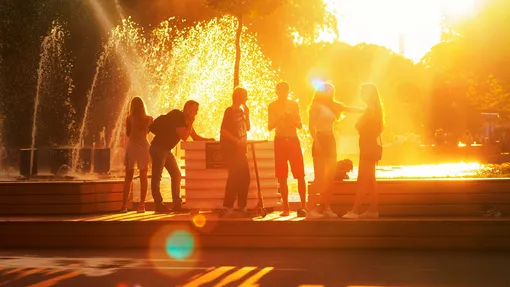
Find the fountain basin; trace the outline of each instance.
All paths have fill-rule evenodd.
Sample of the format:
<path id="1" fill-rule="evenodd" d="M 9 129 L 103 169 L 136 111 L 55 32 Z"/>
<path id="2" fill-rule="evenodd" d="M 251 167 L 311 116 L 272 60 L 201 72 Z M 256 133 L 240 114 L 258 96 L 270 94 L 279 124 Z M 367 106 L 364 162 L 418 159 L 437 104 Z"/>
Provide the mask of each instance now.
<path id="1" fill-rule="evenodd" d="M 7 182 L 0 182 L 0 214 L 5 215 L 41 215 L 74 214 L 82 214 L 108 212 L 113 212 L 119 210 L 122 204 L 122 198 L 123 180 L 74 181 L 54 180 L 56 181 L 29 181 Z"/>
<path id="2" fill-rule="evenodd" d="M 500 211 L 505 215 L 510 215 L 510 178 L 435 178 L 433 179 L 384 179 L 378 180 L 378 185 L 380 208 L 380 213 L 386 216 L 419 216 L 440 217 L 449 216 L 453 217 L 464 216 L 483 216 L 480 212 L 493 207 Z M 355 180 L 336 181 L 330 189 L 332 195 L 334 210 L 340 214 L 345 214 L 353 205 L 358 186 Z M 309 198 L 320 199 L 320 195 L 315 194 L 315 187 L 312 182 L 309 186 Z M 369 203 L 368 195 L 364 202 Z"/>
<path id="3" fill-rule="evenodd" d="M 108 174 L 110 171 L 110 148 L 104 148 L 82 147 L 78 149 L 78 162 L 76 165 L 73 161 L 73 153 L 76 148 L 64 146 L 51 148 L 49 155 L 49 168 L 51 173 L 57 175 L 64 166 L 70 168 L 76 166 L 76 171 L 83 173 L 87 173 L 92 172 L 100 174 Z M 32 173 L 29 172 L 30 166 L 31 149 L 20 149 L 20 158 L 19 163 L 20 175 L 27 177 L 35 176 L 39 173 L 38 162 L 39 154 L 38 149 L 34 149 Z M 41 155 L 45 155 L 44 150 Z"/>
<path id="4" fill-rule="evenodd" d="M 29 177 L 38 173 L 38 149 L 33 149 L 28 148 L 24 149 L 20 149 L 19 154 L 19 167 L 20 173 L 22 176 Z M 32 168 L 30 168 L 31 164 L 32 150 L 33 152 L 33 157 Z"/>

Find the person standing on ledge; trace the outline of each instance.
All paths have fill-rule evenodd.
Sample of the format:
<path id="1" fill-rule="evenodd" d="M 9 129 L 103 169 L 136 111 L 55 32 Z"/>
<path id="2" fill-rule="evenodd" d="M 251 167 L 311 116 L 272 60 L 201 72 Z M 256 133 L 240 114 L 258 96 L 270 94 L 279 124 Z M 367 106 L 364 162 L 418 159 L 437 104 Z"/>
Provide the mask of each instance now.
<path id="1" fill-rule="evenodd" d="M 312 151 L 314 170 L 314 181 L 312 195 L 321 194 L 321 202 L 316 202 L 316 196 L 313 200 L 309 198 L 309 210 L 307 214 L 307 218 L 338 218 L 337 214 L 333 212 L 331 206 L 333 201 L 332 192 L 332 186 L 334 182 L 337 162 L 337 148 L 334 130 L 334 126 L 344 112 L 361 113 L 364 109 L 357 107 L 349 107 L 335 100 L 335 87 L 329 83 L 322 83 L 317 89 L 309 109 L 309 128 L 310 134 L 313 140 Z M 318 203 L 323 204 L 324 208 L 321 214 L 318 210 Z"/>
<path id="2" fill-rule="evenodd" d="M 150 162 L 149 145 L 147 138 L 149 131 L 149 126 L 153 123 L 153 118 L 147 114 L 145 104 L 140 97 L 135 97 L 131 100 L 129 114 L 126 120 L 126 133 L 128 140 L 125 156 L 125 180 L 123 190 L 123 203 L 120 212 L 124 213 L 128 212 L 127 203 L 133 178 L 135 164 L 137 165 L 140 173 L 140 203 L 137 210 L 138 213 L 145 213 L 145 202 L 147 191 L 148 182 L 147 175 L 148 167 Z"/>
<path id="3" fill-rule="evenodd" d="M 275 174 L 279 182 L 280 191 L 283 202 L 283 212 L 279 215 L 284 216 L 289 216 L 290 210 L 288 195 L 288 186 L 287 182 L 288 174 L 288 163 L 290 166 L 293 176 L 298 181 L 298 190 L 301 202 L 301 208 L 297 210 L 298 217 L 306 217 L 306 187 L 303 156 L 299 139 L 297 135 L 297 129 L 302 129 L 302 123 L 297 102 L 288 99 L 290 88 L 288 82 L 281 82 L 276 85 L 276 92 L 278 99 L 268 105 L 268 131 L 275 130 L 274 146 L 275 166 Z"/>
<path id="4" fill-rule="evenodd" d="M 170 211 L 163 203 L 163 199 L 160 190 L 160 185 L 163 168 L 167 170 L 171 178 L 171 182 L 172 202 L 173 206 L 171 211 L 178 213 L 188 211 L 182 207 L 182 201 L 180 195 L 181 173 L 175 157 L 171 151 L 181 140 L 186 141 L 190 136 L 195 141 L 214 141 L 213 138 L 205 138 L 198 135 L 193 128 L 193 124 L 199 108 L 199 103 L 190 99 L 185 104 L 183 110 L 174 109 L 165 115 L 162 115 L 155 119 L 149 128 L 155 136 L 151 143 L 150 149 L 150 153 L 152 160 L 152 170 L 151 189 L 155 204 L 155 213 L 169 213 Z"/>
<path id="5" fill-rule="evenodd" d="M 346 219 L 369 218 L 379 218 L 378 204 L 379 206 L 376 176 L 376 166 L 379 160 L 381 160 L 383 151 L 381 135 L 384 129 L 385 122 L 384 117 L 384 111 L 378 89 L 376 85 L 372 83 L 366 83 L 361 86 L 360 95 L 367 108 L 355 125 L 359 135 L 359 144 L 360 156 L 357 181 L 358 184 L 356 198 L 351 210 L 342 217 Z M 360 214 L 360 208 L 366 193 L 370 194 L 370 206 L 366 212 Z"/>
<path id="6" fill-rule="evenodd" d="M 225 210 L 222 216 L 229 216 L 233 214 L 233 208 L 237 196 L 238 207 L 245 216 L 247 213 L 247 200 L 251 177 L 249 167 L 247 155 L 247 133 L 250 129 L 250 125 L 249 110 L 246 104 L 247 98 L 247 92 L 244 88 L 235 87 L 232 97 L 232 105 L 225 110 L 221 126 L 221 133 L 220 142 L 222 154 L 226 162 L 228 170 L 228 175 L 225 188 L 225 193 L 223 205 Z"/>

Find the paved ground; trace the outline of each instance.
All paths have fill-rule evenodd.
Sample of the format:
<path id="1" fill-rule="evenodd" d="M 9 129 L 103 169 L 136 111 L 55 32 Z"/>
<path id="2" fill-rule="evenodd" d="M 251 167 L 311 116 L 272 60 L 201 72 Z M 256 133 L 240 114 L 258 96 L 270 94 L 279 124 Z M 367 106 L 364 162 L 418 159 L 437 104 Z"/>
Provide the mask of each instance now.
<path id="1" fill-rule="evenodd" d="M 148 251 L 140 250 L 61 250 L 55 251 L 43 250 L 17 251 L 0 251 L 0 286 L 110 286 L 114 287 L 181 286 L 310 286 L 368 287 L 455 286 L 481 286 L 485 287 L 510 286 L 510 274 L 507 269 L 510 264 L 510 253 L 496 252 L 489 253 L 459 252 L 423 252 L 312 250 L 212 250 L 196 253 L 195 257 L 184 260 L 173 259 L 163 250 Z M 182 254 L 171 253 L 178 257 Z"/>

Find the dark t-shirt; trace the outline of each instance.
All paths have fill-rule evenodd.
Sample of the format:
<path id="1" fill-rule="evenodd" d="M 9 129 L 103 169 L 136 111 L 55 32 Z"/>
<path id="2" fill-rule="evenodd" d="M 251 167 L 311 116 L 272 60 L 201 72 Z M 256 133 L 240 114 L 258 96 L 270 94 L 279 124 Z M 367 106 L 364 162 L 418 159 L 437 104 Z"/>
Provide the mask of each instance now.
<path id="1" fill-rule="evenodd" d="M 186 123 L 184 113 L 179 110 L 175 109 L 166 114 L 167 115 L 162 115 L 155 119 L 153 123 L 149 127 L 150 130 L 155 136 L 152 141 L 151 145 L 155 145 L 167 149 L 172 149 L 180 142 L 180 138 L 176 130 L 179 127 L 185 127 Z"/>
<path id="2" fill-rule="evenodd" d="M 229 132 L 238 139 L 247 138 L 247 134 L 245 118 L 243 111 L 241 109 L 237 109 L 229 107 L 225 110 L 221 126 L 221 128 Z M 221 147 L 224 157 L 234 153 L 239 152 L 246 152 L 246 147 L 240 150 L 236 143 L 228 139 L 221 135 L 220 138 Z"/>

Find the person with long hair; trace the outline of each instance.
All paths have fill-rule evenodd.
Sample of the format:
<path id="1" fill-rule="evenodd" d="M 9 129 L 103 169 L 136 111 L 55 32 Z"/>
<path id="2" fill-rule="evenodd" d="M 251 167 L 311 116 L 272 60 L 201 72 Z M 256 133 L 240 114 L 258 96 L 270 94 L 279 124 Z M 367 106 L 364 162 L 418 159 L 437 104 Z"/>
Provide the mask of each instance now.
<path id="1" fill-rule="evenodd" d="M 135 97 L 130 101 L 129 113 L 126 120 L 126 134 L 128 138 L 127 146 L 125 156 L 125 179 L 123 189 L 123 203 L 120 212 L 124 213 L 127 212 L 127 202 L 130 191 L 133 178 L 135 165 L 138 167 L 140 174 L 140 182 L 141 192 L 140 203 L 136 212 L 141 213 L 145 212 L 145 202 L 148 185 L 147 172 L 150 161 L 149 144 L 147 137 L 149 131 L 149 127 L 153 120 L 151 116 L 147 114 L 145 105 L 143 101 L 140 97 Z"/>
<path id="2" fill-rule="evenodd" d="M 309 194 L 309 210 L 307 214 L 307 218 L 322 218 L 326 217 L 333 218 L 339 217 L 331 210 L 331 202 L 332 200 L 330 190 L 331 186 L 334 181 L 337 159 L 337 151 L 336 142 L 334 134 L 334 123 L 338 121 L 342 113 L 347 112 L 360 112 L 360 108 L 354 107 L 348 107 L 339 102 L 335 101 L 335 88 L 332 84 L 326 83 L 322 83 L 317 89 L 309 109 L 309 128 L 311 136 L 313 140 L 312 151 L 314 170 L 313 194 Z M 323 213 L 320 213 L 318 209 L 318 202 L 312 199 L 315 194 L 320 194 L 324 208 Z"/>
<path id="3" fill-rule="evenodd" d="M 359 144 L 360 156 L 357 183 L 357 192 L 355 201 L 352 208 L 342 217 L 347 219 L 366 218 L 375 218 L 379 217 L 378 205 L 379 203 L 376 182 L 376 168 L 377 162 L 382 158 L 382 143 L 380 140 L 380 136 L 384 128 L 384 112 L 378 90 L 376 85 L 372 83 L 364 83 L 360 89 L 360 96 L 366 105 L 366 109 L 355 125 L 359 135 Z M 360 214 L 360 208 L 367 193 L 370 195 L 370 206 L 366 212 Z"/>
<path id="4" fill-rule="evenodd" d="M 226 182 L 223 206 L 224 209 L 223 216 L 229 216 L 233 214 L 233 209 L 234 203 L 237 198 L 237 205 L 243 215 L 247 215 L 247 199 L 251 179 L 247 155 L 247 133 L 250 129 L 249 109 L 246 104 L 248 95 L 246 89 L 237 86 L 232 93 L 232 105 L 225 110 L 221 125 L 220 146 L 222 153 L 227 165 L 228 175 Z"/>

